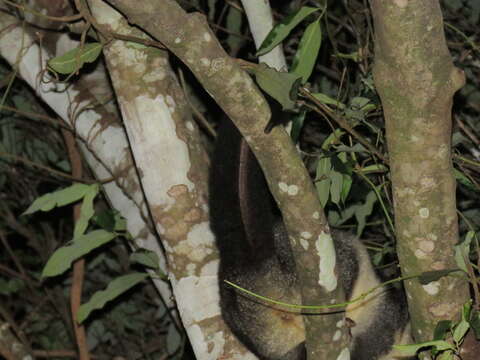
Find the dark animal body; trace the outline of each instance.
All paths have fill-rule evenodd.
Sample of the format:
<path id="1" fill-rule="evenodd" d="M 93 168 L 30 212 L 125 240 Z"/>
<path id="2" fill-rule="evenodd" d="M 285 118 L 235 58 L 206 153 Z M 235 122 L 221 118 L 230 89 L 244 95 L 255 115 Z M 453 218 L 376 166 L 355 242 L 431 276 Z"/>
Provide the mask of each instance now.
<path id="1" fill-rule="evenodd" d="M 226 284 L 223 280 L 228 280 L 257 294 L 288 303 L 300 304 L 301 300 L 298 288 L 294 261 L 287 234 L 277 207 L 272 198 L 259 165 L 244 139 L 230 121 L 224 121 L 219 130 L 210 179 L 210 208 L 212 229 L 216 236 L 220 254 L 219 284 L 222 315 L 234 334 L 253 352 L 262 360 L 296 360 L 305 359 L 305 333 L 302 316 L 297 313 L 282 311 L 246 295 Z M 404 342 L 408 318 L 403 294 L 395 289 L 380 289 L 365 300 L 349 305 L 346 310 L 346 317 L 353 320 L 351 360 L 397 359 L 391 352 L 393 343 Z M 333 232 L 341 283 L 344 287 L 347 298 L 352 299 L 378 285 L 379 280 L 373 269 L 366 251 L 360 241 L 351 235 Z"/>

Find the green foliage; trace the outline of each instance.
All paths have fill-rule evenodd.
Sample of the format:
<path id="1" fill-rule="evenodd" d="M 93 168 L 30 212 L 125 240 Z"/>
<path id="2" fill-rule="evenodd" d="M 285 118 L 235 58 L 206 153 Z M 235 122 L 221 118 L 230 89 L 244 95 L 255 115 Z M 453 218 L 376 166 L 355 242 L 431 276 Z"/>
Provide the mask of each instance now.
<path id="1" fill-rule="evenodd" d="M 77 314 L 77 320 L 80 324 L 89 316 L 92 311 L 103 308 L 106 303 L 115 299 L 123 293 L 147 278 L 149 274 L 143 273 L 133 273 L 119 277 L 110 282 L 105 290 L 96 292 L 87 303 L 81 305 Z"/>
<path id="2" fill-rule="evenodd" d="M 140 250 L 135 252 L 131 254 L 130 259 L 131 262 L 140 264 L 144 266 L 155 270 L 159 270 L 159 260 L 158 255 L 154 252 L 148 250 L 142 249 Z"/>
<path id="3" fill-rule="evenodd" d="M 257 83 L 264 91 L 281 104 L 284 110 L 293 110 L 295 107 L 295 102 L 298 91 L 298 88 L 300 84 L 300 78 L 296 75 L 278 71 L 262 63 L 255 69 L 254 73 Z"/>
<path id="4" fill-rule="evenodd" d="M 38 211 L 49 211 L 58 206 L 59 207 L 74 203 L 85 197 L 88 194 L 95 196 L 98 191 L 98 185 L 75 184 L 64 189 L 45 194 L 36 199 L 23 214 L 24 215 L 32 214 Z"/>
<path id="5" fill-rule="evenodd" d="M 292 30 L 306 18 L 310 15 L 322 9 L 304 6 L 298 10 L 298 11 L 282 20 L 278 25 L 276 25 L 265 39 L 256 54 L 258 56 L 262 55 L 267 53 L 280 43 L 290 34 Z"/>
<path id="6" fill-rule="evenodd" d="M 83 67 L 85 63 L 92 63 L 98 58 L 101 53 L 103 47 L 101 43 L 88 43 L 76 48 L 71 50 L 60 56 L 53 58 L 48 61 L 48 65 L 50 69 L 61 74 L 71 74 L 77 71 Z"/>
<path id="7" fill-rule="evenodd" d="M 302 37 L 297 51 L 293 60 L 290 72 L 299 76 L 302 78 L 302 83 L 306 83 L 313 71 L 321 45 L 322 35 L 320 20 L 320 17 L 317 20 L 308 25 Z"/>
<path id="8" fill-rule="evenodd" d="M 406 345 L 399 345 L 394 347 L 401 350 L 404 355 L 412 356 L 421 350 L 429 349 L 433 358 L 438 359 L 456 359 L 460 354 L 460 348 L 469 330 L 472 328 L 476 334 L 478 330 L 479 312 L 473 309 L 471 301 L 463 305 L 461 315 L 461 319 L 457 322 L 446 320 L 440 321 L 435 328 L 433 340 L 421 343 Z"/>
<path id="9" fill-rule="evenodd" d="M 82 235 L 72 241 L 72 243 L 62 247 L 56 251 L 50 258 L 44 268 L 42 273 L 42 277 L 48 277 L 60 275 L 70 268 L 73 262 L 89 253 L 93 250 L 107 243 L 116 238 L 117 234 L 101 230 L 95 230 L 87 234 Z"/>

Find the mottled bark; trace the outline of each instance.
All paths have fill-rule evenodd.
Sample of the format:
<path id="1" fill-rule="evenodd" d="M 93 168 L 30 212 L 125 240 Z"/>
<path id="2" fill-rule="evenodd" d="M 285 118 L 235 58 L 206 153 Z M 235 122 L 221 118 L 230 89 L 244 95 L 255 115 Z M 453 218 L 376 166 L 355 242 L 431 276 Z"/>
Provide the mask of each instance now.
<path id="1" fill-rule="evenodd" d="M 453 94 L 464 84 L 464 74 L 454 67 L 444 37 L 442 16 L 438 0 L 371 0 L 375 26 L 376 41 L 374 74 L 375 84 L 381 98 L 386 121 L 386 130 L 392 178 L 398 254 L 403 275 L 408 276 L 426 271 L 456 268 L 453 246 L 458 242 L 458 228 L 456 211 L 455 184 L 451 159 L 451 111 Z M 406 281 L 406 288 L 412 322 L 413 335 L 417 341 L 431 340 L 435 324 L 440 320 L 457 318 L 461 305 L 469 299 L 468 286 L 466 278 L 449 276 L 424 286 L 416 279 Z"/>
<path id="2" fill-rule="evenodd" d="M 224 52 L 201 14 L 186 14 L 176 2 L 171 0 L 158 0 L 144 1 L 141 6 L 128 0 L 109 0 L 109 2 L 126 15 L 130 22 L 139 26 L 161 42 L 190 68 L 202 85 L 234 122 L 250 145 L 265 172 L 271 192 L 281 209 L 290 237 L 301 281 L 302 300 L 304 304 L 329 304 L 343 298 L 342 289 L 338 286 L 334 261 L 324 261 L 335 256 L 331 238 L 326 231 L 328 227 L 325 218 L 309 176 L 288 136 L 281 127 L 275 127 L 271 133 L 267 135 L 263 132 L 270 116 L 270 111 L 263 97 L 253 83 L 251 78 Z M 335 359 L 346 344 L 346 336 L 334 337 L 335 325 L 344 316 L 340 313 L 328 316 L 305 317 L 308 334 L 307 339 L 310 357 L 314 359 Z"/>
<path id="3" fill-rule="evenodd" d="M 225 345 L 240 347 L 239 343 L 228 330 L 221 317 L 218 301 L 218 254 L 208 222 L 207 193 L 207 156 L 200 141 L 200 135 L 175 74 L 170 67 L 167 51 L 113 39 L 104 49 L 105 58 L 119 104 L 131 147 L 156 228 L 161 237 L 169 264 L 169 275 L 179 311 L 197 359 L 212 359 L 221 357 Z M 130 26 L 125 18 L 103 1 L 89 0 L 90 8 L 94 17 L 103 30 L 141 38 L 148 38 L 140 29 Z"/>

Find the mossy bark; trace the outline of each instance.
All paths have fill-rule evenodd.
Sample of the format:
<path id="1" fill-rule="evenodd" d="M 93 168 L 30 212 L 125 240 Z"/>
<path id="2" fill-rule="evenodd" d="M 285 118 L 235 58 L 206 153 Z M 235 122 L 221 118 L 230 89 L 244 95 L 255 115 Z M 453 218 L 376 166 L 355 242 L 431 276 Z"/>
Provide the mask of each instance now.
<path id="1" fill-rule="evenodd" d="M 443 27 L 443 20 L 438 0 L 372 0 L 371 4 L 375 23 L 375 55 L 374 80 L 384 109 L 393 191 L 398 254 L 403 275 L 408 276 L 428 271 L 456 268 L 454 257 L 454 245 L 459 241 L 455 192 L 456 187 L 451 159 L 451 111 L 453 95 L 464 83 L 464 73 L 454 66 L 446 44 Z M 405 282 L 412 323 L 413 335 L 417 341 L 430 340 L 436 323 L 440 320 L 457 318 L 461 305 L 469 299 L 468 284 L 465 278 L 449 276 L 422 286 L 416 278 Z"/>

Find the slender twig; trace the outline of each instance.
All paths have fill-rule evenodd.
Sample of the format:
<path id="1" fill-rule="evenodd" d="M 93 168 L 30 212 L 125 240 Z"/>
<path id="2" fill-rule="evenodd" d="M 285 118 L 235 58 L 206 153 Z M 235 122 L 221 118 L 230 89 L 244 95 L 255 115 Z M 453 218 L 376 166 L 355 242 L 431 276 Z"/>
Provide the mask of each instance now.
<path id="1" fill-rule="evenodd" d="M 18 162 L 28 166 L 35 167 L 50 173 L 53 175 L 57 176 L 73 181 L 85 183 L 92 183 L 96 182 L 77 178 L 68 174 L 51 168 L 34 162 L 22 157 L 15 155 L 9 154 L 4 152 L 0 152 L 0 157 L 8 159 L 14 162 Z"/>
<path id="2" fill-rule="evenodd" d="M 72 283 L 70 297 L 70 304 L 74 331 L 79 352 L 79 360 L 90 360 L 90 355 L 88 349 L 86 333 L 84 326 L 76 321 L 76 315 L 81 304 L 82 290 L 84 281 L 85 267 L 85 258 L 82 257 L 74 262 L 73 267 Z M 76 178 L 82 178 L 83 174 L 83 166 L 81 156 L 77 148 L 74 136 L 69 131 L 62 131 L 62 134 L 65 140 L 68 155 L 72 169 L 72 175 Z M 73 208 L 73 215 L 75 224 L 80 219 L 81 213 L 81 204 L 75 204 Z"/>

